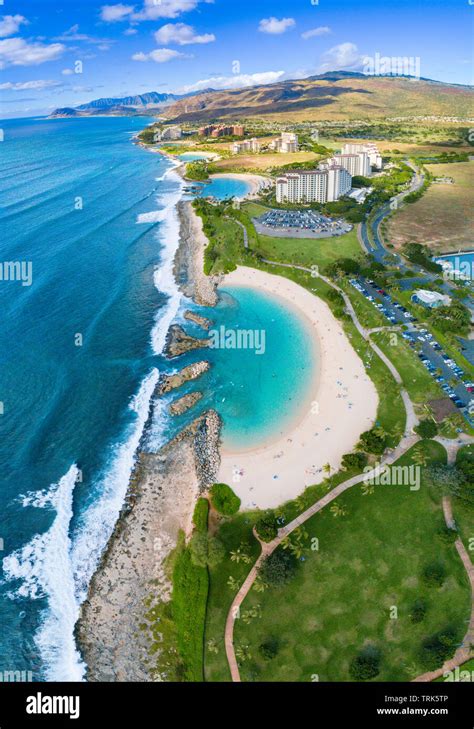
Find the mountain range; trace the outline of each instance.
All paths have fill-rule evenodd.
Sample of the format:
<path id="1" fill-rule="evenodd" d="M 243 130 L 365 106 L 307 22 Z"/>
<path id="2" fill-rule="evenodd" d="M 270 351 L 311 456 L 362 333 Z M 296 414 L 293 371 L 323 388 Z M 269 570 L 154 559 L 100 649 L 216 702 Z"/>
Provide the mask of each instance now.
<path id="1" fill-rule="evenodd" d="M 283 118 L 290 121 L 341 120 L 372 118 L 426 116 L 472 118 L 474 111 L 474 87 L 440 82 L 424 78 L 418 79 L 401 76 L 369 76 L 359 73 L 338 71 L 306 78 L 237 89 L 218 90 L 208 89 L 184 95 L 151 93 L 121 98 L 103 98 L 72 108 L 57 109 L 51 116 L 138 115 L 160 116 L 176 122 L 198 122 L 255 117 L 272 119 Z"/>

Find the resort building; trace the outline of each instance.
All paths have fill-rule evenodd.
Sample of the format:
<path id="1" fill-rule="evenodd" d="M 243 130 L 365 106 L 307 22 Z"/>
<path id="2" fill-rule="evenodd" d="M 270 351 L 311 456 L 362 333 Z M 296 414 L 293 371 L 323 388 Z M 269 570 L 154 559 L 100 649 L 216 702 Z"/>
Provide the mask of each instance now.
<path id="1" fill-rule="evenodd" d="M 244 136 L 244 126 L 237 124 L 235 125 L 218 125 L 220 126 L 213 125 L 205 126 L 200 128 L 198 133 L 201 136 L 216 138 L 228 136 Z"/>
<path id="2" fill-rule="evenodd" d="M 371 175 L 371 169 L 369 157 L 366 152 L 358 152 L 360 153 L 342 154 L 336 155 L 329 160 L 329 163 L 335 165 L 343 167 L 349 172 L 351 176 L 362 176 L 366 177 Z"/>
<path id="3" fill-rule="evenodd" d="M 351 154 L 364 153 L 368 154 L 371 167 L 381 171 L 383 167 L 382 157 L 375 144 L 371 143 L 365 144 L 351 144 L 345 144 L 342 149 L 342 154 Z"/>
<path id="4" fill-rule="evenodd" d="M 261 151 L 261 143 L 255 138 L 250 139 L 241 142 L 234 142 L 231 146 L 231 152 L 234 154 L 242 154 L 247 153 L 256 154 Z"/>
<path id="5" fill-rule="evenodd" d="M 416 290 L 412 296 L 412 302 L 431 308 L 437 308 L 441 306 L 449 306 L 451 303 L 451 298 L 435 291 L 425 290 Z"/>
<path id="6" fill-rule="evenodd" d="M 334 201 L 351 190 L 351 176 L 345 169 L 337 166 L 327 165 L 325 169 L 290 172 L 278 178 L 276 182 L 276 199 L 278 203 L 310 203 L 314 202 L 323 203 Z"/>
<path id="7" fill-rule="evenodd" d="M 287 132 L 283 132 L 280 138 L 274 140 L 268 145 L 269 149 L 281 153 L 291 153 L 298 152 L 299 148 L 299 143 L 297 134 Z"/>
<path id="8" fill-rule="evenodd" d="M 164 129 L 158 133 L 158 141 L 165 141 L 176 140 L 181 139 L 182 135 L 182 131 L 180 127 L 176 126 L 172 126 Z"/>

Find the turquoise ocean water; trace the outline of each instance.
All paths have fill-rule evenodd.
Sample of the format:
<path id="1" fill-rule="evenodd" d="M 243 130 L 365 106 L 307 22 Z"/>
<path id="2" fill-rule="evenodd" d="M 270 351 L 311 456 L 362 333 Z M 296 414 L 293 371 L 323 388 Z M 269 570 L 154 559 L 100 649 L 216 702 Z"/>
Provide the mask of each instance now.
<path id="1" fill-rule="evenodd" d="M 178 225 L 175 208 L 183 187 L 170 162 L 131 143 L 131 138 L 149 119 L 16 120 L 3 122 L 5 137 L 0 156 L 0 221 L 2 230 L 0 264 L 17 260 L 33 271 L 30 287 L 16 280 L 0 280 L 2 323 L 0 330 L 0 460 L 2 476 L 0 494 L 0 623 L 0 670 L 28 670 L 41 680 L 81 680 L 84 668 L 72 635 L 80 603 L 123 503 L 134 458 L 151 406 L 153 423 L 146 439 L 147 448 L 155 450 L 189 419 L 211 405 L 224 417 L 224 437 L 227 443 L 241 449 L 278 433 L 285 421 L 291 419 L 308 392 L 313 360 L 305 326 L 278 301 L 248 289 L 225 289 L 215 310 L 204 312 L 220 326 L 266 331 L 266 351 L 261 357 L 247 350 L 205 352 L 214 366 L 200 382 L 187 386 L 205 394 L 198 408 L 172 423 L 166 414 L 167 401 L 154 404 L 152 394 L 160 372 L 179 367 L 162 356 L 167 329 L 173 320 L 180 321 L 189 303 L 179 295 L 171 272 L 178 239 Z M 224 193 L 240 195 L 240 188 L 226 181 Z M 201 359 L 202 352 L 185 356 L 179 366 Z"/>

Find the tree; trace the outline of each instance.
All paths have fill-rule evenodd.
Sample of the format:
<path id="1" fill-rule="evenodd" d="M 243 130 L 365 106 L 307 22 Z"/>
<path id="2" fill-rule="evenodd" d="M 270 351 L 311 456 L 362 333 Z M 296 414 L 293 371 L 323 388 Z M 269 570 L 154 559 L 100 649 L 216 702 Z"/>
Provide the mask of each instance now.
<path id="1" fill-rule="evenodd" d="M 202 567 L 213 567 L 220 563 L 224 558 L 225 554 L 225 549 L 221 541 L 215 537 L 210 537 L 207 533 L 195 532 L 192 537 L 190 543 L 191 559 L 194 565 Z"/>
<path id="2" fill-rule="evenodd" d="M 371 430 L 362 434 L 358 446 L 359 450 L 376 455 L 382 455 L 385 449 L 386 443 L 385 439 L 376 433 L 375 430 Z"/>
<path id="3" fill-rule="evenodd" d="M 264 582 L 272 586 L 278 587 L 287 583 L 294 575 L 296 571 L 298 563 L 294 555 L 279 548 L 264 560 L 260 568 L 259 573 Z"/>
<path id="4" fill-rule="evenodd" d="M 425 639 L 422 644 L 421 651 L 421 660 L 424 666 L 428 669 L 433 670 L 442 666 L 446 660 L 453 655 L 458 641 L 455 629 L 451 626 L 447 626 L 445 629 Z"/>
<path id="5" fill-rule="evenodd" d="M 240 510 L 241 501 L 229 486 L 225 484 L 216 483 L 212 487 L 210 492 L 211 502 L 216 511 L 225 516 L 232 516 Z"/>
<path id="6" fill-rule="evenodd" d="M 422 579 L 427 586 L 432 587 L 441 587 L 446 579 L 446 568 L 443 562 L 437 561 L 432 561 L 423 568 L 422 575 Z"/>
<path id="7" fill-rule="evenodd" d="M 423 621 L 426 615 L 428 607 L 426 601 L 420 598 L 421 599 L 416 600 L 412 606 L 409 613 L 410 617 L 412 623 L 417 624 Z"/>
<path id="8" fill-rule="evenodd" d="M 261 540 L 268 543 L 274 540 L 278 535 L 278 525 L 274 513 L 269 510 L 262 515 L 256 524 L 256 531 Z"/>
<path id="9" fill-rule="evenodd" d="M 266 661 L 269 661 L 276 657 L 279 651 L 280 644 L 278 639 L 274 637 L 268 637 L 266 641 L 259 646 L 259 652 Z"/>
<path id="10" fill-rule="evenodd" d="M 424 420 L 420 421 L 419 425 L 415 427 L 415 432 L 419 435 L 424 439 L 431 439 L 435 437 L 438 433 L 438 428 L 436 424 L 433 420 L 429 419 Z"/>
<path id="11" fill-rule="evenodd" d="M 426 466 L 428 462 L 427 456 L 422 448 L 418 446 L 413 451 L 412 455 L 412 459 L 415 465 L 422 467 Z"/>
<path id="12" fill-rule="evenodd" d="M 356 681 L 366 681 L 374 678 L 380 673 L 380 667 L 381 655 L 380 651 L 376 646 L 369 644 L 362 649 L 357 656 L 352 659 L 349 669 L 349 672 L 352 678 Z"/>
<path id="13" fill-rule="evenodd" d="M 342 466 L 345 470 L 349 470 L 354 469 L 359 471 L 363 469 L 367 464 L 368 459 L 366 454 L 362 452 L 357 452 L 344 455 L 342 459 Z"/>

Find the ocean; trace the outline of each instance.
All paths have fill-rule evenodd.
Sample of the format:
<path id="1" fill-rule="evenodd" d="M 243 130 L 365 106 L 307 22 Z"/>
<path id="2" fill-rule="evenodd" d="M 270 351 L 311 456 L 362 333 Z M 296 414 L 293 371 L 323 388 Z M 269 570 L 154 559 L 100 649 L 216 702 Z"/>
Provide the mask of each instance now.
<path id="1" fill-rule="evenodd" d="M 152 425 L 146 439 L 147 448 L 155 450 L 205 407 L 216 407 L 224 419 L 224 439 L 240 448 L 278 432 L 275 424 L 291 418 L 308 391 L 314 356 L 304 324 L 278 301 L 246 289 L 225 289 L 215 311 L 199 310 L 223 326 L 266 330 L 266 356 L 258 357 L 251 351 L 208 350 L 213 369 L 198 383 L 189 384 L 185 390 L 200 389 L 205 396 L 197 409 L 173 421 L 166 415 L 167 400 L 154 404 L 152 395 L 160 373 L 178 368 L 161 356 L 168 328 L 190 305 L 178 292 L 171 270 L 179 233 L 176 207 L 184 185 L 167 159 L 132 144 L 132 137 L 150 121 L 145 118 L 25 119 L 2 122 L 5 134 L 0 161 L 1 230 L 0 326 L 0 462 L 2 476 L 0 494 L 0 674 L 4 671 L 31 671 L 34 680 L 83 680 L 84 667 L 72 632 L 92 575 L 121 509 L 137 449 L 152 405 Z M 202 352 L 186 355 L 178 366 L 203 358 Z M 241 194 L 226 183 L 223 194 Z"/>

